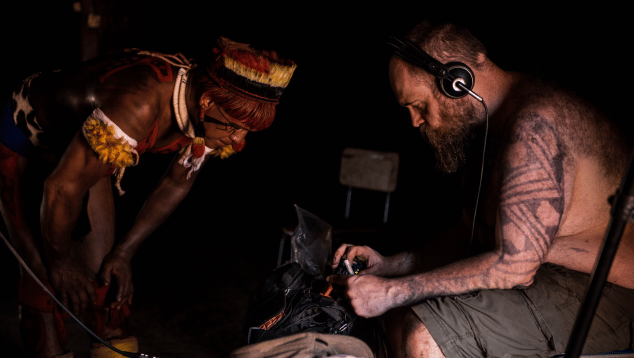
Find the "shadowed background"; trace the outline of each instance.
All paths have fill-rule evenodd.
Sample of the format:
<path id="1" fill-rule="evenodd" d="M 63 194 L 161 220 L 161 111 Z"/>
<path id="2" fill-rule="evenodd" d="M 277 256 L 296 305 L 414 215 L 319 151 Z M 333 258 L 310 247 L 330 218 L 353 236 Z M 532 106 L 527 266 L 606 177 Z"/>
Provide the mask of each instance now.
<path id="1" fill-rule="evenodd" d="M 190 0 L 167 3 L 144 1 L 93 1 L 80 1 L 82 10 L 76 12 L 73 1 L 23 2 L 7 5 L 2 22 L 4 71 L 0 95 L 5 96 L 26 76 L 41 70 L 62 68 L 79 62 L 85 56 L 130 47 L 168 53 L 180 52 L 189 58 L 205 57 L 220 35 L 264 49 L 273 49 L 299 66 L 278 107 L 277 119 L 267 131 L 247 135 L 245 151 L 227 160 L 211 160 L 203 170 L 189 196 L 140 250 L 133 261 L 135 294 L 131 324 L 140 341 L 142 351 L 163 357 L 223 357 L 246 342 L 240 331 L 249 293 L 275 265 L 282 226 L 295 223 L 294 203 L 337 227 L 344 225 L 345 188 L 338 183 L 341 151 L 347 147 L 398 152 L 400 159 L 398 186 L 391 199 L 390 218 L 383 231 L 395 236 L 379 245 L 386 254 L 425 240 L 425 233 L 443 227 L 459 214 L 455 207 L 461 178 L 435 173 L 433 155 L 410 123 L 407 112 L 396 104 L 388 82 L 384 41 L 390 35 L 398 35 L 425 16 L 452 18 L 465 24 L 486 45 L 494 62 L 504 69 L 527 71 L 559 80 L 601 107 L 626 129 L 629 115 L 626 64 L 626 23 L 623 9 L 608 6 L 552 10 L 532 4 L 494 9 L 406 5 L 399 1 L 372 7 L 300 4 L 290 8 L 278 3 L 243 3 L 228 6 Z M 124 233 L 173 156 L 144 155 L 138 166 L 127 170 L 122 185 L 127 194 L 116 199 L 118 232 Z M 22 357 L 17 329 L 17 261 L 0 244 L 0 356 Z M 361 191 L 354 196 L 351 221 L 372 227 L 380 223 L 384 197 L 379 193 Z M 89 9 L 102 16 L 99 30 L 81 30 Z M 87 339 L 71 340 L 76 357 L 81 356 Z M 78 329 L 70 322 L 68 332 L 72 335 Z"/>

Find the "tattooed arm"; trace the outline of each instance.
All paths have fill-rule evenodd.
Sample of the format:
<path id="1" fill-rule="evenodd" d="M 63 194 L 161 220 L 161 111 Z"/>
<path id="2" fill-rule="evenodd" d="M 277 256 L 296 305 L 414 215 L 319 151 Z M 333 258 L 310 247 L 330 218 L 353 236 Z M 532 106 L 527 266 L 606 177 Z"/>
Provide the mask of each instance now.
<path id="1" fill-rule="evenodd" d="M 496 245 L 492 251 L 424 273 L 391 279 L 368 275 L 337 279 L 332 282 L 347 286 L 347 294 L 356 312 L 363 317 L 377 316 L 392 308 L 416 303 L 428 297 L 457 294 L 482 289 L 504 289 L 531 284 L 535 273 L 542 262 L 555 236 L 564 209 L 563 174 L 564 150 L 554 128 L 548 120 L 537 116 L 528 116 L 518 121 L 502 159 L 502 186 L 497 211 L 496 234 Z"/>

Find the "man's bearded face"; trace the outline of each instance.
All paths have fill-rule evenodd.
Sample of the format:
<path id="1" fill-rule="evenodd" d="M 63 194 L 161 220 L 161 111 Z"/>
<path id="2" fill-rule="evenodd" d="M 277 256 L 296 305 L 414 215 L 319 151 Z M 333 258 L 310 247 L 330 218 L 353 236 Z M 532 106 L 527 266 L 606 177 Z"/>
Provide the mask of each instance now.
<path id="1" fill-rule="evenodd" d="M 475 107 L 469 102 L 446 98 L 439 93 L 439 100 L 441 104 L 439 116 L 441 125 L 435 128 L 433 128 L 426 123 L 420 126 L 421 134 L 427 138 L 429 142 L 434 148 L 438 167 L 442 172 L 449 173 L 454 173 L 463 167 L 466 161 L 466 156 L 470 141 L 473 135 L 471 130 L 472 124 L 477 122 L 477 116 Z"/>

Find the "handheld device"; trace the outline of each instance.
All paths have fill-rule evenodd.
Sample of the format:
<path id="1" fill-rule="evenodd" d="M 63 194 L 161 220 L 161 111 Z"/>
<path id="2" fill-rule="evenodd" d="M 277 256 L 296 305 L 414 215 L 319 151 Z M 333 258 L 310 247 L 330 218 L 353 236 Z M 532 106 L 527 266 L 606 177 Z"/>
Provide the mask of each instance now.
<path id="1" fill-rule="evenodd" d="M 365 261 L 355 259 L 351 262 L 347 258 L 343 258 L 334 272 L 334 274 L 343 275 L 354 275 L 358 274 L 361 270 L 365 269 Z"/>

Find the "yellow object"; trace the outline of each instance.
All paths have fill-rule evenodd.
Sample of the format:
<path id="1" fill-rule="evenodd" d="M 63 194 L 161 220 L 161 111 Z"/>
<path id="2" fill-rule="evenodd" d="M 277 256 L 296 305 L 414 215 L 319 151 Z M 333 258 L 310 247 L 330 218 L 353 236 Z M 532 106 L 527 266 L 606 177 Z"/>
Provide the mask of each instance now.
<path id="1" fill-rule="evenodd" d="M 138 164 L 139 158 L 138 152 L 135 149 L 136 141 L 127 135 L 99 109 L 95 109 L 84 123 L 82 129 L 84 137 L 92 149 L 98 154 L 100 159 L 105 163 L 113 165 L 115 169 L 116 180 L 115 185 L 118 190 L 120 195 L 124 194 L 120 184 L 126 167 Z"/>
<path id="2" fill-rule="evenodd" d="M 204 145 L 205 143 L 204 138 L 202 137 L 195 137 L 193 140 L 193 144 L 200 145 Z"/>
<path id="3" fill-rule="evenodd" d="M 134 353 L 138 353 L 138 342 L 136 337 L 129 337 L 124 339 L 116 339 L 109 342 L 112 346 L 122 351 Z M 97 346 L 93 346 L 91 350 L 91 358 L 122 358 L 126 357 L 122 355 L 101 344 Z"/>
<path id="4" fill-rule="evenodd" d="M 288 85 L 297 66 L 294 64 L 287 66 L 272 62 L 269 65 L 269 69 L 268 73 L 263 73 L 254 69 L 246 67 L 235 60 L 225 55 L 224 60 L 224 65 L 225 67 L 241 76 L 253 81 L 275 87 L 280 87 L 284 88 Z"/>
<path id="5" fill-rule="evenodd" d="M 90 115 L 83 125 L 83 130 L 84 136 L 91 147 L 99 156 L 102 161 L 113 165 L 118 168 L 123 168 L 135 165 L 138 159 L 138 155 L 132 146 L 127 143 L 124 138 L 116 137 L 114 127 L 103 122 Z"/>
<path id="6" fill-rule="evenodd" d="M 233 148 L 232 145 L 228 145 L 223 147 L 219 148 L 213 152 L 214 156 L 220 156 L 221 159 L 225 159 L 232 155 L 236 153 Z"/>

